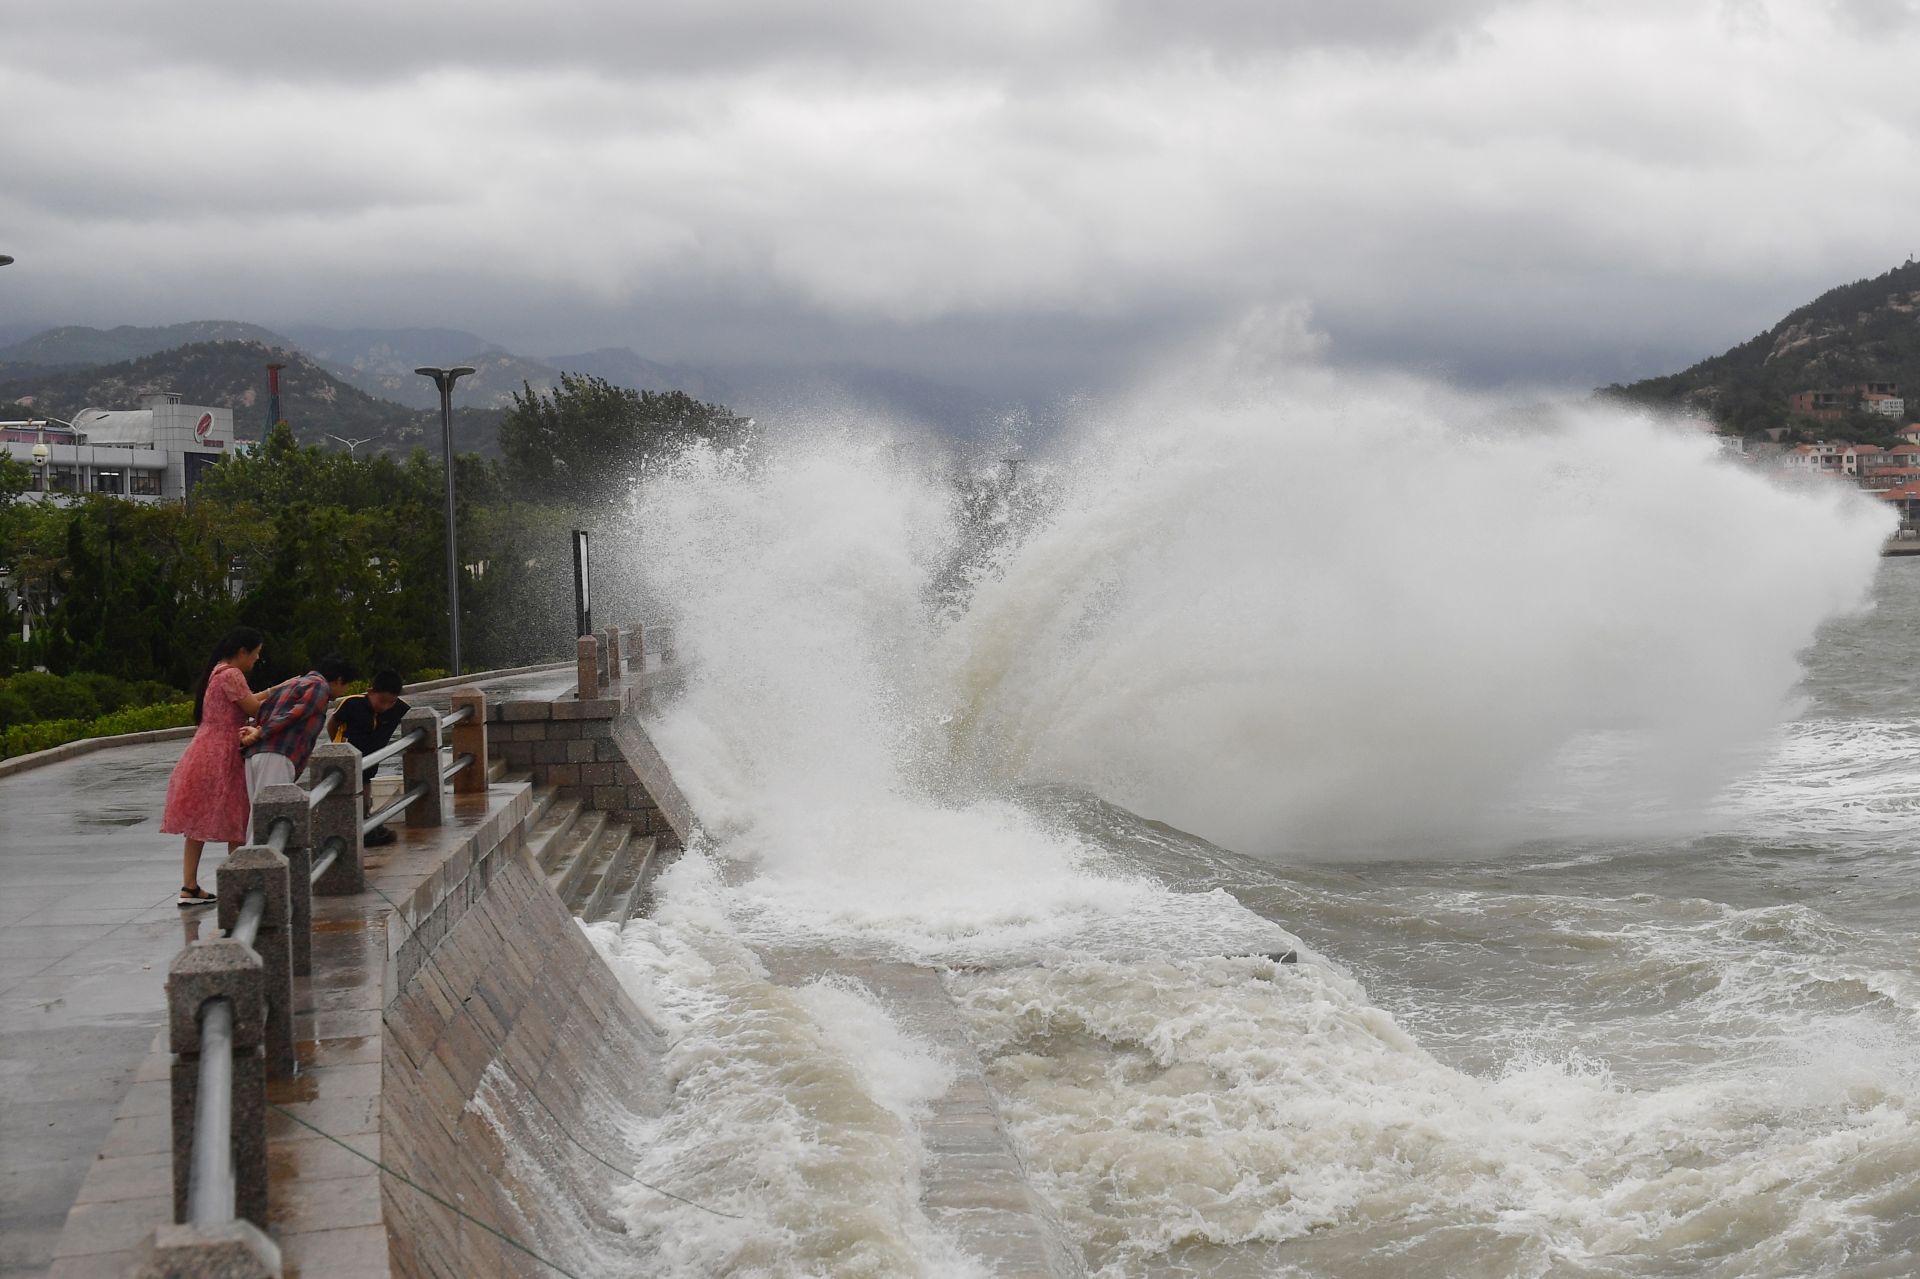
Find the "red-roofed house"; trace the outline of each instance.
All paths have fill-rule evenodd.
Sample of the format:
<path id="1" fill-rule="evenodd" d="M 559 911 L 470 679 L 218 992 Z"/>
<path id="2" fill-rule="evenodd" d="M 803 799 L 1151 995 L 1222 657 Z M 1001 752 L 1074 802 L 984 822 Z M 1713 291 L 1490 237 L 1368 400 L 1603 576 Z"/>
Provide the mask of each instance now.
<path id="1" fill-rule="evenodd" d="M 1920 466 L 1888 467 L 1871 468 L 1861 478 L 1861 486 L 1870 490 L 1883 490 L 1920 480 Z"/>
<path id="2" fill-rule="evenodd" d="M 1855 476 L 1862 474 L 1864 468 L 1878 464 L 1884 452 L 1877 446 L 1825 441 L 1817 441 L 1812 444 L 1796 446 L 1783 457 L 1787 467 L 1825 474 Z"/>
<path id="3" fill-rule="evenodd" d="M 1893 504 L 1901 516 L 1903 528 L 1909 529 L 1920 528 L 1920 480 L 1915 480 L 1876 494 L 1879 499 Z"/>

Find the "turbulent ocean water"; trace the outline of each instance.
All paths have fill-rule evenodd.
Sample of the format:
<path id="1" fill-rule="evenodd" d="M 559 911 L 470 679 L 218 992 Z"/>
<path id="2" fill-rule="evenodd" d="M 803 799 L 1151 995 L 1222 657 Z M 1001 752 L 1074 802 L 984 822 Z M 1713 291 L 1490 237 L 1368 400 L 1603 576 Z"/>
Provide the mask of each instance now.
<path id="1" fill-rule="evenodd" d="M 654 731 L 710 830 L 661 882 L 655 915 L 594 937 L 672 1040 L 668 1113 L 632 1124 L 637 1176 L 702 1207 L 634 1186 L 614 1206 L 635 1249 L 605 1273 L 959 1275 L 991 1273 L 918 1210 L 919 1121 L 954 1069 L 854 982 L 774 985 L 757 956 L 796 947 L 899 958 L 939 968 L 1032 1181 L 1094 1276 L 1907 1276 L 1920 1264 L 1920 560 L 1878 560 L 1885 513 L 1839 489 L 1782 487 L 1719 458 L 1709 440 L 1593 408 L 1515 424 L 1430 395 L 1397 413 L 1349 397 L 1137 414 L 971 504 L 901 448 L 851 431 L 819 433 L 751 460 L 696 453 L 648 484 L 637 507 L 649 592 L 675 618 L 690 685 Z M 1318 452 L 1330 439 L 1375 465 L 1334 474 Z"/>

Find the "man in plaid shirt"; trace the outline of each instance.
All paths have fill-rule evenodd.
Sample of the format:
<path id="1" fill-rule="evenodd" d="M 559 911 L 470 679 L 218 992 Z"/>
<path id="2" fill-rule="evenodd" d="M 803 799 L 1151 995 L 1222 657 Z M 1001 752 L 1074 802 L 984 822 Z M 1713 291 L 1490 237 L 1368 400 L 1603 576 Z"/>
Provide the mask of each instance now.
<path id="1" fill-rule="evenodd" d="M 338 656 L 323 659 L 312 672 L 282 684 L 264 698 L 254 724 L 240 733 L 250 803 L 266 785 L 293 782 L 305 764 L 324 727 L 327 710 L 333 698 L 343 695 L 354 676 L 353 664 Z"/>

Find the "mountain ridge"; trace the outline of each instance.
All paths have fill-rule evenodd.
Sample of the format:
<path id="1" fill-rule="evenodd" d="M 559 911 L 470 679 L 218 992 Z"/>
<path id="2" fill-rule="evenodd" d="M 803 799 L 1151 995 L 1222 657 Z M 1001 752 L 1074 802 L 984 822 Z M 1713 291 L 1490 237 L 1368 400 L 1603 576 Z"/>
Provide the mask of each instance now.
<path id="1" fill-rule="evenodd" d="M 911 373 L 853 364 L 810 366 L 746 365 L 706 367 L 650 360 L 627 347 L 608 347 L 567 355 L 528 356 L 508 351 L 479 334 L 451 328 L 335 328 L 297 323 L 273 328 L 225 320 L 99 329 L 71 325 L 45 330 L 0 350 L 0 396 L 37 393 L 67 404 L 89 385 L 121 393 L 121 376 L 104 373 L 107 362 L 91 358 L 103 351 L 119 355 L 115 363 L 152 358 L 198 343 L 175 344 L 182 334 L 204 341 L 249 341 L 275 353 L 259 362 L 299 355 L 282 381 L 316 371 L 371 398 L 415 413 L 439 408 L 433 382 L 413 372 L 419 364 L 472 365 L 477 373 L 459 381 L 455 410 L 503 413 L 525 387 L 541 393 L 556 388 L 563 372 L 594 376 L 634 389 L 675 390 L 761 418 L 800 412 L 841 412 L 850 406 L 904 421 L 924 423 L 958 439 L 978 438 L 991 432 L 1005 407 L 988 397 Z M 219 378 L 204 400 L 250 413 L 266 388 L 263 368 L 251 395 L 236 373 Z M 146 366 L 139 375 L 157 382 L 187 380 L 181 385 L 148 387 L 187 392 L 203 373 L 190 355 L 179 374 L 169 374 L 164 361 Z M 329 434 L 359 436 L 378 415 L 363 406 Z M 417 434 L 396 415 L 381 430 L 380 439 L 409 440 Z M 48 381 L 56 373 L 83 373 L 92 370 L 102 375 L 72 383 Z M 355 404 L 335 391 L 334 403 Z"/>
<path id="2" fill-rule="evenodd" d="M 1788 408 L 1787 396 L 1804 390 L 1835 390 L 1868 382 L 1894 382 L 1906 401 L 1905 421 L 1920 421 L 1920 261 L 1910 260 L 1888 272 L 1832 288 L 1792 311 L 1762 333 L 1678 372 L 1599 389 L 1603 396 L 1709 416 L 1721 430 L 1751 436 L 1785 431 L 1862 437 L 1890 433 L 1896 423 L 1853 415 L 1838 423 L 1796 417 Z"/>
<path id="3" fill-rule="evenodd" d="M 439 414 L 381 400 L 339 379 L 300 350 L 231 338 L 185 344 L 125 361 L 88 367 L 40 366 L 22 375 L 17 365 L 0 383 L 0 405 L 12 404 L 66 420 L 86 407 L 131 407 L 140 395 L 156 391 L 178 392 L 187 402 L 227 408 L 235 413 L 235 437 L 242 441 L 259 440 L 267 424 L 267 363 L 281 363 L 281 414 L 303 442 L 325 444 L 338 437 L 365 441 L 384 451 L 407 451 L 414 447 L 438 448 L 440 437 Z M 465 408 L 455 412 L 454 434 L 457 450 L 497 454 L 499 411 Z"/>

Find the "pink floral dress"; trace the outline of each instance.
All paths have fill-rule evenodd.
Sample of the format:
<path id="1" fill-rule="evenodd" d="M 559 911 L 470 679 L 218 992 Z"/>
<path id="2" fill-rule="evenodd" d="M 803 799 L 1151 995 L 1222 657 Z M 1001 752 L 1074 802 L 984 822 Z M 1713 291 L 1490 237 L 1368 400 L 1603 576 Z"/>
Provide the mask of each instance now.
<path id="1" fill-rule="evenodd" d="M 243 673 L 231 665 L 220 664 L 210 676 L 198 730 L 171 775 L 160 831 L 212 843 L 245 844 L 251 811 L 238 735 L 247 718 L 239 699 L 250 691 Z"/>

